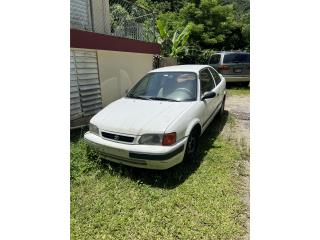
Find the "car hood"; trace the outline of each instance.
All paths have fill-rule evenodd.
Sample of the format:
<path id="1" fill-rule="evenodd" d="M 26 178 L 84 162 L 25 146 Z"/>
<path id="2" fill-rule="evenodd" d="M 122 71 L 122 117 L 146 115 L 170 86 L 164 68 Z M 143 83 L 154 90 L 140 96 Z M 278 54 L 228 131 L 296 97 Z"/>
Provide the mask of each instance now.
<path id="1" fill-rule="evenodd" d="M 99 129 L 112 132 L 133 135 L 141 135 L 147 133 L 164 133 L 167 127 L 177 118 L 191 107 L 192 102 L 171 102 L 165 101 L 145 100 L 126 98 L 121 98 L 107 106 L 92 118 L 90 122 L 96 125 Z"/>

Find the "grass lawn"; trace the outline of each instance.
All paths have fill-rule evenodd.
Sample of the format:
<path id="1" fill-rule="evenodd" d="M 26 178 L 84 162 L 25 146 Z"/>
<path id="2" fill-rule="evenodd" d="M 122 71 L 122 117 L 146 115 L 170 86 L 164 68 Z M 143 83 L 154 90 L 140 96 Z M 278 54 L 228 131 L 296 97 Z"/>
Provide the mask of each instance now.
<path id="1" fill-rule="evenodd" d="M 250 88 L 246 87 L 232 87 L 231 89 L 231 87 L 227 89 L 227 94 L 232 96 L 233 95 L 249 95 L 250 93 Z"/>
<path id="2" fill-rule="evenodd" d="M 200 143 L 199 156 L 191 163 L 183 163 L 171 169 L 163 171 L 147 170 L 123 166 L 93 157 L 87 158 L 86 153 L 86 145 L 82 139 L 73 139 L 71 143 L 71 239 L 191 239 L 238 239 L 246 233 L 245 227 L 241 216 L 245 210 L 245 206 L 241 201 L 238 193 L 239 179 L 236 173 L 236 162 L 241 156 L 240 150 L 222 137 L 220 133 L 224 125 L 230 122 L 227 111 L 223 118 L 214 120 L 202 137 Z"/>

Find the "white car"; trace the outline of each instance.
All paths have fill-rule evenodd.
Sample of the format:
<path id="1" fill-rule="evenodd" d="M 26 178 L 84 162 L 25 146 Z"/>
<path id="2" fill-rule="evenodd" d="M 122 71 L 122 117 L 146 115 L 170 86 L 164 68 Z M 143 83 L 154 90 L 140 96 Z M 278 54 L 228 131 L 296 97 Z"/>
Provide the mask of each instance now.
<path id="1" fill-rule="evenodd" d="M 167 169 L 185 160 L 191 160 L 195 157 L 199 138 L 217 113 L 223 114 L 226 95 L 226 83 L 224 77 L 215 71 L 210 65 L 180 65 L 156 69 L 151 71 L 135 84 L 125 97 L 111 103 L 98 113 L 90 120 L 89 131 L 85 133 L 84 138 L 88 145 L 94 149 L 105 159 L 130 166 L 153 169 Z"/>

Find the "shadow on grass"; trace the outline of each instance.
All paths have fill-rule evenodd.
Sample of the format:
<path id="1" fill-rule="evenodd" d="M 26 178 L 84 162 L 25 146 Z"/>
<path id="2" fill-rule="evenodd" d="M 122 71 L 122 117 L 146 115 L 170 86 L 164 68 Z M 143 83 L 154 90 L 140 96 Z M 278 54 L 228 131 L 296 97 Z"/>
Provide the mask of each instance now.
<path id="1" fill-rule="evenodd" d="M 86 132 L 90 129 L 87 127 L 80 127 L 82 128 L 78 128 L 76 129 L 70 130 L 70 141 L 71 143 L 75 143 L 81 139 L 83 138 L 85 132 Z"/>
<path id="2" fill-rule="evenodd" d="M 233 89 L 246 90 L 250 90 L 250 87 L 243 83 L 233 82 L 230 82 L 226 83 L 226 88 L 229 89 Z"/>
<path id="3" fill-rule="evenodd" d="M 153 187 L 172 189 L 178 186 L 184 182 L 189 176 L 197 170 L 204 158 L 207 152 L 211 149 L 216 138 L 218 137 L 226 123 L 229 115 L 229 111 L 225 111 L 223 116 L 215 118 L 208 127 L 201 137 L 199 143 L 199 151 L 197 157 L 191 162 L 183 162 L 169 169 L 165 170 L 153 170 L 136 168 L 123 165 L 115 163 L 102 159 L 99 163 L 100 168 L 102 174 L 106 171 L 113 175 L 117 175 L 129 178 L 135 181 L 142 183 L 147 184 Z"/>

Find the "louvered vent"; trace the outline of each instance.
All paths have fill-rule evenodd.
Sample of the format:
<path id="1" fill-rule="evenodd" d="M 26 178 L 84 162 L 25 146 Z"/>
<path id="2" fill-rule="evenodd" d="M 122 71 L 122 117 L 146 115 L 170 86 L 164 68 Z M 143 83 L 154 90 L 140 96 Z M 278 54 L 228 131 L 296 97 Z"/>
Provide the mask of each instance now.
<path id="1" fill-rule="evenodd" d="M 81 117 L 91 116 L 98 112 L 102 107 L 101 93 L 100 86 L 98 70 L 97 59 L 96 51 L 71 50 L 71 60 L 70 64 L 71 80 L 71 98 L 70 102 L 71 106 L 71 120 Z"/>
<path id="2" fill-rule="evenodd" d="M 81 107 L 80 94 L 79 90 L 77 77 L 76 70 L 75 58 L 73 53 L 71 50 L 70 59 L 70 116 L 71 120 L 73 120 L 82 117 L 82 111 Z"/>

